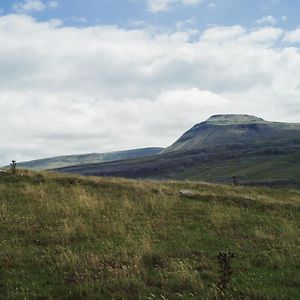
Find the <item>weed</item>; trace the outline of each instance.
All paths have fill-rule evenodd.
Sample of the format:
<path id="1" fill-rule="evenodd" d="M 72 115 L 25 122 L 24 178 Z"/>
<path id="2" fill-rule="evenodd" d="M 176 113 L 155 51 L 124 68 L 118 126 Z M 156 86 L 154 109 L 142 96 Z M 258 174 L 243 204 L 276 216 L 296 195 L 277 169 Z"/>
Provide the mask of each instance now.
<path id="1" fill-rule="evenodd" d="M 225 295 L 227 290 L 228 290 L 230 279 L 233 273 L 233 271 L 231 265 L 232 260 L 236 257 L 235 253 L 229 251 L 228 253 L 224 252 L 219 252 L 217 259 L 219 267 L 219 279 L 218 286 L 222 294 Z"/>

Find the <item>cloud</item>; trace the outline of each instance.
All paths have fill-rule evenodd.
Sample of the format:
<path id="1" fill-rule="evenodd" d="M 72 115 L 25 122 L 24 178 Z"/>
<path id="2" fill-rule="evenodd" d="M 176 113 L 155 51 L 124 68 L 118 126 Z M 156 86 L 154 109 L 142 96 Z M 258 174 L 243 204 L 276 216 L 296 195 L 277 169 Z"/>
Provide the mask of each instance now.
<path id="1" fill-rule="evenodd" d="M 295 43 L 299 43 L 300 41 L 300 28 L 287 32 L 286 33 L 284 39 L 286 42 Z"/>
<path id="2" fill-rule="evenodd" d="M 82 24 L 87 23 L 87 19 L 84 17 L 73 16 L 72 19 L 73 22 L 75 23 Z"/>
<path id="3" fill-rule="evenodd" d="M 203 0 L 147 0 L 148 10 L 154 13 L 168 10 L 173 7 L 175 6 L 182 5 L 187 6 L 200 4 Z"/>
<path id="4" fill-rule="evenodd" d="M 24 0 L 23 2 L 19 2 L 15 3 L 12 7 L 13 11 L 14 11 L 19 14 L 27 14 L 35 12 L 39 12 L 44 10 L 48 8 L 57 8 L 59 5 L 57 1 L 50 1 L 47 3 L 42 2 L 44 1 L 38 0 Z"/>
<path id="5" fill-rule="evenodd" d="M 0 17 L 0 110 L 1 164 L 14 158 L 20 160 L 74 153 L 98 152 L 149 146 L 167 146 L 192 126 L 213 114 L 224 113 L 243 113 L 254 114 L 271 120 L 292 121 L 299 120 L 300 78 L 300 53 L 297 47 L 284 47 L 281 42 L 283 38 L 295 39 L 296 32 L 286 32 L 278 28 L 270 27 L 250 29 L 239 26 L 209 28 L 190 39 L 191 32 L 182 30 L 172 33 L 150 31 L 146 29 L 130 30 L 113 26 L 75 27 L 65 27 L 55 21 L 39 22 L 26 15 L 10 15 Z"/>
<path id="6" fill-rule="evenodd" d="M 269 25 L 273 25 L 273 26 L 277 24 L 278 20 L 273 16 L 271 15 L 267 15 L 269 16 L 265 16 L 255 22 L 259 25 L 263 25 L 265 24 Z"/>
<path id="7" fill-rule="evenodd" d="M 180 21 L 176 22 L 176 28 L 180 30 L 184 28 L 186 28 L 195 27 L 195 26 L 197 23 L 195 18 L 193 17 L 190 18 L 182 21 Z"/>
<path id="8" fill-rule="evenodd" d="M 48 7 L 51 8 L 58 8 L 59 7 L 59 3 L 56 1 L 51 1 L 48 3 Z"/>

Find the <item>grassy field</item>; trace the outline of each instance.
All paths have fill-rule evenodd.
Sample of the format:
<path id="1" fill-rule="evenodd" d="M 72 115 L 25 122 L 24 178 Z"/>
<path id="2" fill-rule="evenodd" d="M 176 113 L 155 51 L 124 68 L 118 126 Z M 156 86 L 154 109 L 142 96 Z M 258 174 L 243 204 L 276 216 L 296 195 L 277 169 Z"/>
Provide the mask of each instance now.
<path id="1" fill-rule="evenodd" d="M 202 299 L 300 299 L 300 192 L 296 190 L 217 185 L 191 182 L 163 182 L 102 178 L 89 178 L 41 173 L 28 173 L 23 176 L 0 175 L 0 299 Z M 217 287 L 219 273 L 216 257 L 220 251 L 230 251 L 234 251 L 237 255 L 232 264 L 233 273 L 226 297 L 222 297 Z M 190 190 L 184 194 L 180 190 Z"/>
<path id="2" fill-rule="evenodd" d="M 232 181 L 232 176 L 238 176 L 241 182 L 249 183 L 254 182 L 258 183 L 261 182 L 286 182 L 286 184 L 296 182 L 299 187 L 300 181 L 300 151 L 293 153 L 273 156 L 271 155 L 246 157 L 223 160 L 222 163 L 219 161 L 212 161 L 198 166 L 196 165 L 181 172 L 175 176 L 175 180 L 181 180 L 187 178 L 190 180 L 195 180 L 204 179 L 208 181 L 215 181 L 224 182 Z"/>

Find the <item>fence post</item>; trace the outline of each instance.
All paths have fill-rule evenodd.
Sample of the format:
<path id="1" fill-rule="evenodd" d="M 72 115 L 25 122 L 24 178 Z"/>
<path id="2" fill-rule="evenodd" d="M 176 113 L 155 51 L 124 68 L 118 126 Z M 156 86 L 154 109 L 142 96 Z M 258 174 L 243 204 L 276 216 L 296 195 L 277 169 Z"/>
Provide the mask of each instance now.
<path id="1" fill-rule="evenodd" d="M 14 176 L 16 173 L 16 168 L 17 164 L 15 160 L 12 160 L 12 163 L 10 164 L 11 168 L 11 171 Z"/>
<path id="2" fill-rule="evenodd" d="M 239 180 L 238 176 L 234 176 L 232 177 L 233 181 L 233 185 L 239 185 Z"/>

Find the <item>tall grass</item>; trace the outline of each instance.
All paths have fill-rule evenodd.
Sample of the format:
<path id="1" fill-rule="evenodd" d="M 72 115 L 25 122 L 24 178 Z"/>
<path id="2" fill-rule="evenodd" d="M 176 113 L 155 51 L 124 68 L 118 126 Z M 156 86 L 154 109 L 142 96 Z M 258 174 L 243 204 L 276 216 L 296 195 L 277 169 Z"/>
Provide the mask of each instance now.
<path id="1" fill-rule="evenodd" d="M 237 187 L 185 182 L 156 182 L 106 178 L 89 178 L 48 174 L 31 174 L 22 177 L 6 175 L 0 176 L 0 294 L 3 299 L 217 299 L 218 268 L 216 257 L 219 251 L 233 250 L 237 255 L 232 267 L 234 271 L 227 297 L 231 299 L 299 299 L 300 237 L 300 192 L 293 190 L 274 190 L 266 188 Z M 192 190 L 192 195 L 185 196 L 180 193 L 181 188 Z"/>

